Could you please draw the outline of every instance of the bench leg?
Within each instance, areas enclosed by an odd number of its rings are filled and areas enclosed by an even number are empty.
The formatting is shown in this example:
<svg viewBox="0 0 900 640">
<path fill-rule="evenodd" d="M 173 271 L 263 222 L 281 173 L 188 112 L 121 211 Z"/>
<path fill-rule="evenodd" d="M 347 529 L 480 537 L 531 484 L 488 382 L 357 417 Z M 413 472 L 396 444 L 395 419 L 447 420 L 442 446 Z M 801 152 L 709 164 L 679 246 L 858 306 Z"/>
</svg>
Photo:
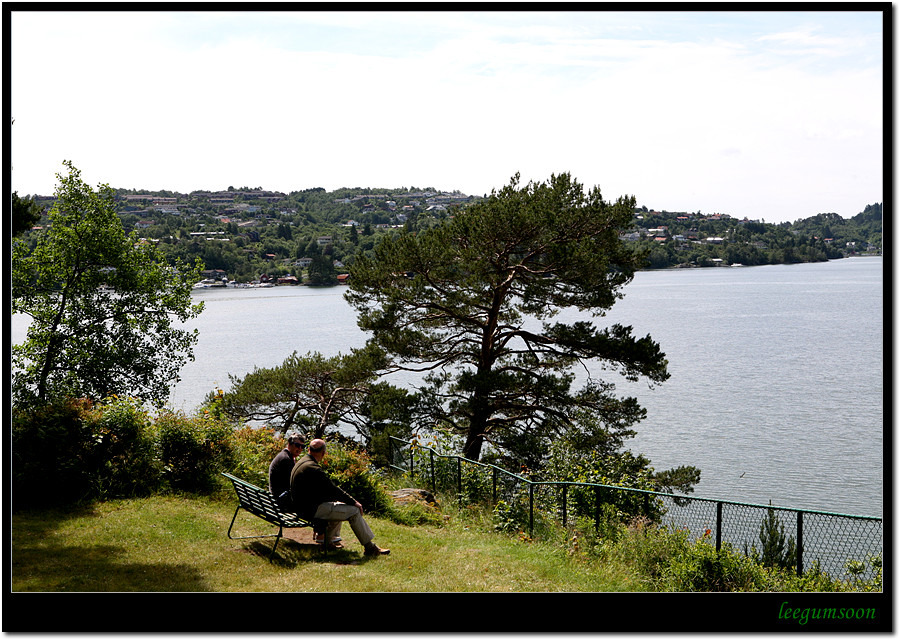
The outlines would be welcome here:
<svg viewBox="0 0 900 640">
<path fill-rule="evenodd" d="M 283 527 L 279 526 L 279 531 L 276 537 L 276 539 L 272 549 L 269 555 L 270 560 L 272 559 L 275 553 L 275 550 L 282 536 Z"/>
<path fill-rule="evenodd" d="M 235 540 L 254 539 L 276 537 L 275 547 L 282 535 L 283 527 L 279 526 L 279 532 L 276 534 L 271 534 L 251 536 L 232 536 L 231 533 L 238 513 L 242 506 L 238 506 L 233 517 L 227 533 L 229 539 Z M 274 546 L 273 551 L 274 553 Z"/>
<path fill-rule="evenodd" d="M 241 507 L 239 505 L 236 509 L 230 525 L 227 534 L 229 539 L 238 539 L 232 537 L 231 534 L 232 529 L 238 513 Z"/>
<path fill-rule="evenodd" d="M 232 536 L 232 530 L 238 513 L 242 507 L 239 505 L 236 509 L 227 533 L 228 538 L 233 540 L 257 539 L 262 538 L 275 537 L 276 539 L 268 558 L 272 559 L 274 555 L 279 542 L 283 535 L 283 526 L 279 525 L 279 530 L 277 534 L 272 534 L 253 536 Z M 323 544 L 323 551 L 327 556 L 327 544 Z"/>
</svg>

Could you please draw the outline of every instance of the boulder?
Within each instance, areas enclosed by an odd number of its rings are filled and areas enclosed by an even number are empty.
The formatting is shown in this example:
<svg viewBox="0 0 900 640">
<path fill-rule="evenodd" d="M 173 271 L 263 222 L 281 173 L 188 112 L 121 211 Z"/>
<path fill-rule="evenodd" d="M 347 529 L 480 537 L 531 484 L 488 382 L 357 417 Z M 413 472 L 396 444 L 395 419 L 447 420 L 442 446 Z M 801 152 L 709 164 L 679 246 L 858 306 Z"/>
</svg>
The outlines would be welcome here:
<svg viewBox="0 0 900 640">
<path fill-rule="evenodd" d="M 426 490 L 414 488 L 404 488 L 389 492 L 396 504 L 400 505 L 420 503 L 426 506 L 437 507 L 438 504 L 433 494 Z"/>
</svg>

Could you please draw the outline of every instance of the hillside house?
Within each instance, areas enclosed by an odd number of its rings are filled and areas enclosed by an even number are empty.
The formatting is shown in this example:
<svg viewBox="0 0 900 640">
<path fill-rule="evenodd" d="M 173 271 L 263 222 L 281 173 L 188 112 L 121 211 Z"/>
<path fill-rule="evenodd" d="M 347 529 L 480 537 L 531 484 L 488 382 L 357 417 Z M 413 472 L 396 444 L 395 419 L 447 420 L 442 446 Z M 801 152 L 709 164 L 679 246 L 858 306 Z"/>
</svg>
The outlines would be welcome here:
<svg viewBox="0 0 900 640">
<path fill-rule="evenodd" d="M 225 271 L 221 269 L 209 269 L 202 271 L 201 275 L 202 275 L 204 279 L 211 279 L 219 281 L 222 280 L 227 280 L 227 275 Z"/>
</svg>

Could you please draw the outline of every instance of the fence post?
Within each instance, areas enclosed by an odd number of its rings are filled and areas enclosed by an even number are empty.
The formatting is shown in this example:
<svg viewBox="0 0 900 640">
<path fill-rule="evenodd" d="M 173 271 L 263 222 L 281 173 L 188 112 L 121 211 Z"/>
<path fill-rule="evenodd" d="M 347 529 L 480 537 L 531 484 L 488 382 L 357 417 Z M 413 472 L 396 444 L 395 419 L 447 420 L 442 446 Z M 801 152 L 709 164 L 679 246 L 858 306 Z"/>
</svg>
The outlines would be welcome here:
<svg viewBox="0 0 900 640">
<path fill-rule="evenodd" d="M 529 537 L 533 538 L 534 514 L 534 483 L 529 481 Z"/>
<path fill-rule="evenodd" d="M 717 502 L 716 511 L 716 550 L 718 553 L 721 549 L 722 537 L 722 518 L 723 506 L 722 502 Z"/>
<path fill-rule="evenodd" d="M 433 448 L 430 452 L 430 464 L 432 487 L 432 493 L 435 494 L 436 492 L 436 483 L 434 463 L 434 453 Z"/>
<path fill-rule="evenodd" d="M 495 466 L 492 470 L 492 500 L 495 505 L 497 501 L 497 469 Z"/>
<path fill-rule="evenodd" d="M 595 487 L 595 531 L 599 531 L 600 513 L 601 498 L 600 495 L 600 487 Z"/>
<path fill-rule="evenodd" d="M 462 465 L 461 458 L 457 455 L 458 479 L 458 503 L 462 504 L 463 495 L 462 486 Z"/>
<path fill-rule="evenodd" d="M 797 511 L 797 540 L 796 544 L 797 562 L 797 572 L 798 576 L 802 576 L 803 572 L 803 560 L 802 556 L 803 550 L 803 511 Z"/>
<path fill-rule="evenodd" d="M 411 480 L 414 479 L 414 445 L 410 447 L 410 459 L 409 472 Z"/>
</svg>

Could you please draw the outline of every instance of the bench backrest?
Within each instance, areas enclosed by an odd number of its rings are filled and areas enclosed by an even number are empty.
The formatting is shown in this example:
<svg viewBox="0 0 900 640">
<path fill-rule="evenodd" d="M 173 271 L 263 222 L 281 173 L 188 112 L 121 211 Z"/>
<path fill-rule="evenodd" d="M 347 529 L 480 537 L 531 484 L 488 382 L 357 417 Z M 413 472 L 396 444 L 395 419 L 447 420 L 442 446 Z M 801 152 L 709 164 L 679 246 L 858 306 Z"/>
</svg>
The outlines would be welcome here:
<svg viewBox="0 0 900 640">
<path fill-rule="evenodd" d="M 294 514 L 286 514 L 281 511 L 274 497 L 269 491 L 247 482 L 227 473 L 223 473 L 233 484 L 242 508 L 268 521 L 283 524 L 297 519 Z"/>
</svg>

